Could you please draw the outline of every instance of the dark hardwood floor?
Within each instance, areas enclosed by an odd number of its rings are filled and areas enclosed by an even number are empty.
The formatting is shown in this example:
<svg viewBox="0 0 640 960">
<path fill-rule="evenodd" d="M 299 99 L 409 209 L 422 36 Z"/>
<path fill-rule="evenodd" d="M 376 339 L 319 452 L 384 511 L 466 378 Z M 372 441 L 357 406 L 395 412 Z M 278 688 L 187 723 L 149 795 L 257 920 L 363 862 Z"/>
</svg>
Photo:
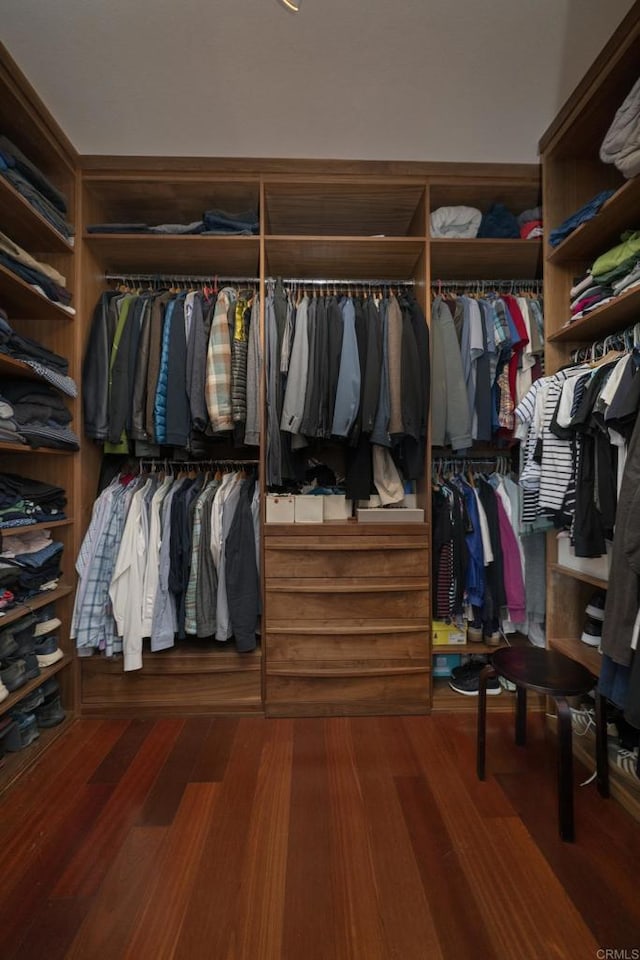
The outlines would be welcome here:
<svg viewBox="0 0 640 960">
<path fill-rule="evenodd" d="M 488 779 L 482 784 L 475 777 L 475 715 L 445 714 L 425 718 L 259 720 L 249 719 L 80 720 L 71 725 L 36 766 L 3 795 L 0 817 L 0 956 L 5 960 L 170 960 L 432 960 L 532 960 L 597 958 L 599 949 L 640 949 L 640 826 L 614 801 L 600 798 L 594 785 L 579 787 L 585 768 L 576 767 L 576 844 L 561 843 L 556 825 L 555 746 L 539 715 L 530 715 L 528 748 L 514 747 L 511 716 L 490 713 L 488 728 Z"/>
</svg>

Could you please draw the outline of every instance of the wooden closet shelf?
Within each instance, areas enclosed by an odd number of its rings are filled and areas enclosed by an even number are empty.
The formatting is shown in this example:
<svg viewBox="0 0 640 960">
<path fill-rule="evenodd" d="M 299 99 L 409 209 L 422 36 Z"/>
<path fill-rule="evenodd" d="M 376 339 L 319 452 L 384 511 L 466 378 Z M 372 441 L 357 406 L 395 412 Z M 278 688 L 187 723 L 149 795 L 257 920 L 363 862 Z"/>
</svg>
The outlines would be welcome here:
<svg viewBox="0 0 640 960">
<path fill-rule="evenodd" d="M 30 599 L 25 603 L 18 604 L 6 612 L 4 616 L 0 617 L 0 630 L 13 623 L 35 610 L 54 602 L 67 596 L 73 592 L 73 588 L 66 585 L 60 585 L 55 590 L 45 591 Z"/>
<path fill-rule="evenodd" d="M 554 638 L 548 637 L 548 647 L 559 652 L 582 664 L 596 676 L 599 675 L 602 663 L 602 656 L 598 652 L 597 648 L 584 644 L 579 638 Z"/>
<path fill-rule="evenodd" d="M 364 239 L 378 236 L 399 237 L 423 235 L 425 227 L 424 204 L 425 184 L 413 182 L 393 182 L 387 181 L 345 181 L 341 182 L 303 181 L 298 182 L 266 181 L 265 186 L 265 232 L 274 235 L 357 235 Z"/>
<path fill-rule="evenodd" d="M 640 287 L 620 296 L 584 317 L 547 335 L 547 342 L 589 342 L 620 330 L 636 321 L 640 310 Z"/>
<path fill-rule="evenodd" d="M 116 273 L 120 271 L 127 274 L 144 273 L 176 273 L 181 274 L 258 277 L 259 273 L 260 240 L 257 236 L 234 236 L 119 234 L 86 234 L 84 240 L 94 254 L 104 265 L 105 271 Z"/>
<path fill-rule="evenodd" d="M 313 279 L 327 277 L 335 279 L 388 279 L 400 282 L 414 277 L 418 263 L 426 250 L 425 240 L 418 238 L 386 238 L 327 236 L 265 237 L 266 276 L 291 276 Z"/>
<path fill-rule="evenodd" d="M 67 449 L 61 449 L 46 447 L 43 446 L 35 448 L 27 444 L 4 442 L 0 442 L 0 452 L 19 454 L 68 456 L 76 454 L 78 451 Z"/>
<path fill-rule="evenodd" d="M 0 210 L 2 210 L 2 231 L 13 240 L 30 252 L 47 253 L 60 253 L 73 254 L 74 246 L 52 226 L 4 177 L 0 177 Z"/>
<path fill-rule="evenodd" d="M 17 705 L 34 690 L 40 686 L 63 669 L 70 665 L 71 661 L 69 657 L 65 657 L 50 667 L 42 668 L 38 677 L 34 678 L 26 683 L 21 687 L 10 694 L 5 700 L 0 703 L 0 716 L 4 714 Z"/>
<path fill-rule="evenodd" d="M 0 354 L 0 378 L 4 376 L 37 381 L 44 383 L 48 382 L 42 377 L 28 364 L 20 360 L 5 354 Z"/>
<path fill-rule="evenodd" d="M 3 539 L 7 537 L 18 535 L 28 532 L 45 530 L 73 525 L 74 521 L 71 517 L 61 520 L 37 523 L 35 524 L 16 527 L 4 528 L 0 528 L 0 535 Z M 2 624 L 0 619 L 0 629 Z"/>
<path fill-rule="evenodd" d="M 430 239 L 431 281 L 477 278 L 482 279 L 533 279 L 541 276 L 542 256 L 542 240 L 504 239 Z"/>
<path fill-rule="evenodd" d="M 278 546 L 278 541 L 274 538 L 284 538 L 289 542 L 296 537 L 332 538 L 351 537 L 367 538 L 389 536 L 428 538 L 430 530 L 429 523 L 395 523 L 391 522 L 375 524 L 363 523 L 352 520 L 332 521 L 316 524 L 292 523 L 288 524 L 278 523 L 265 523 L 264 532 L 265 543 L 267 547 Z"/>
<path fill-rule="evenodd" d="M 561 243 L 547 254 L 546 259 L 548 263 L 563 264 L 575 261 L 592 260 L 618 242 L 622 232 L 627 229 L 636 228 L 640 222 L 640 176 L 625 182 L 603 206 L 594 218 L 580 226 Z"/>
<path fill-rule="evenodd" d="M 607 590 L 608 586 L 608 581 L 604 579 L 593 576 L 585 572 L 579 571 L 562 565 L 558 563 L 550 563 L 550 569 L 554 572 L 579 581 L 587 583 L 601 590 Z"/>
<path fill-rule="evenodd" d="M 461 178 L 455 182 L 430 182 L 429 199 L 431 211 L 443 206 L 462 205 L 476 207 L 485 213 L 493 203 L 499 202 L 504 204 L 517 216 L 526 209 L 539 206 L 541 202 L 539 176 L 533 175 L 488 182 L 484 179 L 472 178 Z"/>
<path fill-rule="evenodd" d="M 0 301 L 9 314 L 10 318 L 17 317 L 26 319 L 45 320 L 59 320 L 74 321 L 74 315 L 69 313 L 3 266 L 0 266 Z"/>
</svg>

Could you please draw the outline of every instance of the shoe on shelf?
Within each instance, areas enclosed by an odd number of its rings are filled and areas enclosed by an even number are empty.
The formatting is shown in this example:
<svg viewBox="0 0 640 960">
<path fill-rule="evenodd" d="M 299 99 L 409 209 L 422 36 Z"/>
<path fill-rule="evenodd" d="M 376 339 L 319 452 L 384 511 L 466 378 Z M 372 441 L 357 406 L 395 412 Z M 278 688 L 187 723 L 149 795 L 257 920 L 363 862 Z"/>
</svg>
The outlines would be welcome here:
<svg viewBox="0 0 640 960">
<path fill-rule="evenodd" d="M 462 676 L 452 677 L 449 681 L 450 688 L 456 692 L 466 696 L 479 696 L 479 689 L 480 671 L 473 671 Z M 493 696 L 498 695 L 503 691 L 497 676 L 489 677 L 487 684 L 486 692 L 488 696 Z"/>
<path fill-rule="evenodd" d="M 484 656 L 481 655 L 479 658 L 475 656 L 470 657 L 467 661 L 460 665 L 452 668 L 451 673 L 451 677 L 455 679 L 473 673 L 479 674 L 483 667 L 487 665 L 488 659 Z"/>
<path fill-rule="evenodd" d="M 604 619 L 604 612 L 606 600 L 606 591 L 597 591 L 591 598 L 585 609 L 585 613 L 588 618 L 602 622 Z"/>
<path fill-rule="evenodd" d="M 4 684 L 0 679 L 0 702 L 4 701 L 9 695 L 9 691 Z"/>
<path fill-rule="evenodd" d="M 64 654 L 58 647 L 57 637 L 54 635 L 46 635 L 35 640 L 35 651 L 37 658 L 38 665 L 42 668 L 51 666 L 63 658 Z"/>
<path fill-rule="evenodd" d="M 474 621 L 469 621 L 467 628 L 467 637 L 469 642 L 479 643 L 483 642 L 483 636 L 482 623 Z"/>
<path fill-rule="evenodd" d="M 22 747 L 20 736 L 17 723 L 8 715 L 0 719 L 0 758 L 7 752 L 18 752 Z"/>
<path fill-rule="evenodd" d="M 594 647 L 599 647 L 601 642 L 602 632 L 602 621 L 588 617 L 587 618 L 580 639 L 584 644 Z"/>
<path fill-rule="evenodd" d="M 21 744 L 20 749 L 24 749 L 36 740 L 40 734 L 34 713 L 26 713 L 15 711 L 10 714 L 12 718 L 17 724 Z"/>
<path fill-rule="evenodd" d="M 50 604 L 39 609 L 36 614 L 37 621 L 35 627 L 34 635 L 36 638 L 52 632 L 61 626 L 61 622 L 59 618 L 55 616 L 55 604 Z"/>
<path fill-rule="evenodd" d="M 59 693 L 59 685 L 56 677 L 51 677 L 42 684 L 38 689 L 42 694 L 44 699 L 49 699 L 55 694 Z"/>
<path fill-rule="evenodd" d="M 495 647 L 501 646 L 503 642 L 502 634 L 497 630 L 489 632 L 484 633 L 484 641 L 488 646 Z"/>
<path fill-rule="evenodd" d="M 41 686 L 29 694 L 20 701 L 18 707 L 21 712 L 29 713 L 33 713 L 40 705 L 44 703 L 45 697 Z"/>
<path fill-rule="evenodd" d="M 56 693 L 51 697 L 45 700 L 35 711 L 35 715 L 38 727 L 45 728 L 53 727 L 63 722 L 65 718 L 65 713 L 62 707 L 60 695 Z"/>
<path fill-rule="evenodd" d="M 15 656 L 18 652 L 19 648 L 12 630 L 6 630 L 0 633 L 0 661 L 6 660 Z"/>
<path fill-rule="evenodd" d="M 0 670 L 0 681 L 6 688 L 10 692 L 17 690 L 27 682 L 26 674 L 27 670 L 24 658 L 11 661 L 3 661 Z"/>
</svg>

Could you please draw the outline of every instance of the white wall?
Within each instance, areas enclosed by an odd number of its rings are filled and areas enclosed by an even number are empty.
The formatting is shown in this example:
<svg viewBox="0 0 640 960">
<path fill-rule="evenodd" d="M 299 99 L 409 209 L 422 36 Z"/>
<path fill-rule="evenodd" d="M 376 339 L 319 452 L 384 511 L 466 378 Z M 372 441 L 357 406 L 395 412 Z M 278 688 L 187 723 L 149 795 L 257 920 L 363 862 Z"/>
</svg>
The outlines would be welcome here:
<svg viewBox="0 0 640 960">
<path fill-rule="evenodd" d="M 80 153 L 535 162 L 539 137 L 631 5 L 630 0 L 449 0 L 303 0 L 300 14 L 290 14 L 274 0 L 2 0 L 3 41 Z"/>
</svg>

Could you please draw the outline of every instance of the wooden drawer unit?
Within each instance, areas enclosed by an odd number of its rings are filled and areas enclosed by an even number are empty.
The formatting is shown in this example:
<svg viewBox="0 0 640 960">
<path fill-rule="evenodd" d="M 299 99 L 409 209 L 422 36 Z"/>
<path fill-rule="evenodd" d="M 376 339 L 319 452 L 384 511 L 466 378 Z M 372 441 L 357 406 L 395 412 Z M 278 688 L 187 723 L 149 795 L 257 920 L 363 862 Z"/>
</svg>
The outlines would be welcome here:
<svg viewBox="0 0 640 960">
<path fill-rule="evenodd" d="M 382 577 L 386 578 L 409 577 L 423 577 L 428 573 L 429 549 L 427 541 L 420 538 L 403 536 L 394 537 L 350 536 L 335 538 L 328 544 L 326 538 L 307 537 L 268 537 L 267 542 L 266 570 L 268 578 L 314 578 L 326 576 L 341 577 Z"/>
<path fill-rule="evenodd" d="M 430 546 L 428 525 L 420 524 L 409 529 L 385 524 L 378 532 L 349 524 L 323 525 L 319 530 L 270 528 L 265 538 L 265 708 L 268 716 L 361 715 L 382 713 L 423 714 L 430 710 Z"/>
<path fill-rule="evenodd" d="M 256 714 L 262 712 L 261 685 L 261 650 L 243 656 L 229 650 L 212 653 L 182 652 L 178 647 L 173 650 L 145 656 L 143 670 L 124 673 L 121 658 L 110 660 L 98 656 L 80 661 L 83 714 L 103 716 L 153 716 L 169 714 L 190 715 Z"/>
<path fill-rule="evenodd" d="M 366 669 L 357 662 L 351 665 L 346 662 L 341 669 L 323 669 L 321 663 L 304 670 L 295 665 L 282 665 L 269 674 L 266 708 L 267 716 L 315 716 L 397 714 L 424 714 L 430 709 L 429 691 L 430 681 L 428 669 L 393 663 L 381 664 L 378 669 Z"/>
<path fill-rule="evenodd" d="M 319 660 L 341 662 L 354 660 L 375 664 L 382 661 L 399 660 L 407 664 L 429 667 L 430 661 L 426 646 L 429 633 L 429 621 L 356 621 L 352 620 L 347 623 L 327 621 L 323 626 L 272 622 L 267 635 L 268 661 L 270 668 L 279 663 L 292 663 L 305 664 Z"/>
<path fill-rule="evenodd" d="M 418 578 L 390 579 L 373 578 L 328 578 L 289 579 L 267 579 L 266 585 L 267 630 L 272 619 L 281 620 L 288 618 L 303 623 L 312 620 L 348 620 L 355 618 L 379 619 L 416 618 L 427 618 L 429 614 L 429 581 L 428 577 Z"/>
</svg>

